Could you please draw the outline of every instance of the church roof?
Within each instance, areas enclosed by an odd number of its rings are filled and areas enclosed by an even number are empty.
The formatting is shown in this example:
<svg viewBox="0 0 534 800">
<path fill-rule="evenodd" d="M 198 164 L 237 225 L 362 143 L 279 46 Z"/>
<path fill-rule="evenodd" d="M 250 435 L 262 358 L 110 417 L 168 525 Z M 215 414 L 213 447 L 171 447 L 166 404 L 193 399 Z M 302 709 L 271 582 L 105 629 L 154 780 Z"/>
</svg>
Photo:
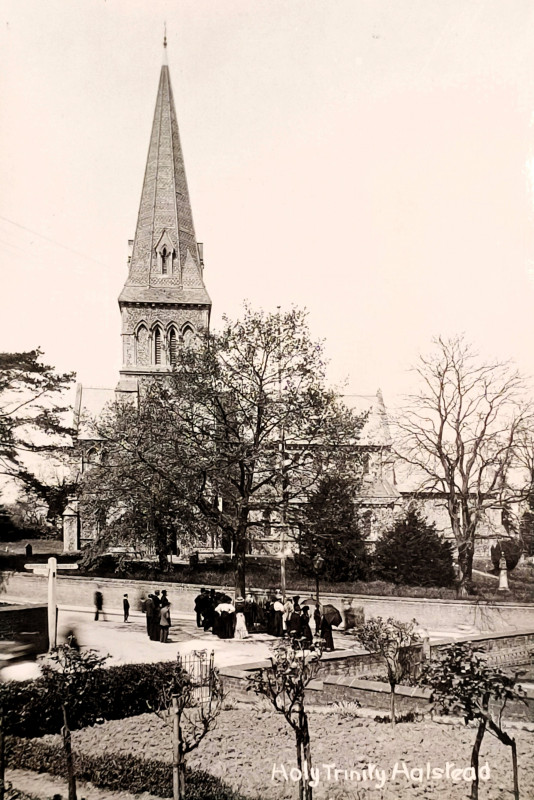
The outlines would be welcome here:
<svg viewBox="0 0 534 800">
<path fill-rule="evenodd" d="M 82 386 L 82 384 L 78 384 L 76 390 L 76 397 L 74 407 L 74 427 L 76 430 L 78 440 L 93 440 L 96 438 L 94 430 L 94 421 L 99 418 L 106 406 L 116 402 L 116 398 L 115 391 L 107 388 L 91 387 Z"/>
<path fill-rule="evenodd" d="M 128 279 L 119 298 L 119 302 L 161 302 L 212 305 L 202 278 L 203 266 L 200 259 L 194 226 L 176 114 L 168 66 L 164 63 L 161 70 L 154 116 Z M 174 254 L 172 268 L 164 275 L 158 259 L 158 251 L 163 245 Z"/>
<path fill-rule="evenodd" d="M 379 389 L 375 395 L 362 395 L 352 394 L 343 396 L 343 400 L 346 405 L 358 414 L 367 414 L 367 418 L 359 437 L 359 444 L 368 446 L 387 447 L 391 447 L 392 441 L 386 409 L 381 391 Z"/>
</svg>

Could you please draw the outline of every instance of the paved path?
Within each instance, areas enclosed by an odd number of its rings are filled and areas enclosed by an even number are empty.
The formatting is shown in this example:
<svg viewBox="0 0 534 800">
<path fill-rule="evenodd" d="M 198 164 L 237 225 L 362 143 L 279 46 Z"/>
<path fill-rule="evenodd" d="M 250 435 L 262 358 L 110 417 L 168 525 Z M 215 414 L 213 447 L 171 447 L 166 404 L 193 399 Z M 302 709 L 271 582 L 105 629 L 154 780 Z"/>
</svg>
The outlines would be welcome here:
<svg viewBox="0 0 534 800">
<path fill-rule="evenodd" d="M 270 644 L 276 639 L 266 634 L 256 634 L 248 639 L 242 640 L 233 639 L 223 640 L 197 627 L 194 619 L 183 618 L 175 619 L 170 631 L 169 640 L 166 644 L 152 641 L 147 636 L 145 618 L 139 614 L 132 615 L 128 623 L 124 623 L 120 615 L 107 615 L 106 620 L 94 621 L 94 612 L 60 608 L 58 623 L 58 636 L 60 641 L 64 640 L 68 631 L 73 630 L 81 646 L 94 649 L 103 654 L 111 656 L 109 664 L 139 663 L 150 663 L 167 660 L 174 660 L 178 653 L 187 654 L 194 650 L 213 650 L 215 654 L 215 662 L 218 667 L 234 665 L 263 660 L 269 656 Z"/>
</svg>

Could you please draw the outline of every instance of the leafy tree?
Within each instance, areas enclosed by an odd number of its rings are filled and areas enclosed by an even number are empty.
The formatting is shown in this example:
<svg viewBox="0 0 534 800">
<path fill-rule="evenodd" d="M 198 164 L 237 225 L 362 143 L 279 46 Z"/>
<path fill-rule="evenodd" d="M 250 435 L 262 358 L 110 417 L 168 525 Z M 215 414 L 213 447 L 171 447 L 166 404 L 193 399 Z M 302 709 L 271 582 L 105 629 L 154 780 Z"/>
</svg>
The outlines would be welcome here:
<svg viewBox="0 0 534 800">
<path fill-rule="evenodd" d="M 311 492 L 307 501 L 302 508 L 302 514 L 299 565 L 308 574 L 315 574 L 313 563 L 315 556 L 319 555 L 324 559 L 323 574 L 327 580 L 348 581 L 368 578 L 369 557 L 358 523 L 354 500 L 357 490 L 357 484 L 353 479 L 334 476 L 327 476 L 320 480 L 318 487 Z"/>
<path fill-rule="evenodd" d="M 410 467 L 418 482 L 418 492 L 432 492 L 443 499 L 457 547 L 460 573 L 459 590 L 461 595 L 467 594 L 471 587 L 475 541 L 489 510 L 502 507 L 503 499 L 510 491 L 511 469 L 516 459 L 516 446 L 528 425 L 531 409 L 525 399 L 525 384 L 508 362 L 481 362 L 477 355 L 462 338 L 442 339 L 435 340 L 436 352 L 428 357 L 421 357 L 415 370 L 421 381 L 420 392 L 410 397 L 398 420 L 399 435 L 397 453 Z"/>
<path fill-rule="evenodd" d="M 301 502 L 323 476 L 335 467 L 342 472 L 357 459 L 355 445 L 361 421 L 342 405 L 337 395 L 325 386 L 325 364 L 322 346 L 310 338 L 303 311 L 269 314 L 246 309 L 243 319 L 233 322 L 226 319 L 222 333 L 209 335 L 194 348 L 182 348 L 175 370 L 147 387 L 129 424 L 116 429 L 98 425 L 98 437 L 127 453 L 126 460 L 147 475 L 151 472 L 161 483 L 162 490 L 173 494 L 188 510 L 188 520 L 199 516 L 233 542 L 236 591 L 245 594 L 245 560 L 253 530 L 264 526 L 263 511 L 277 511 L 284 520 L 292 503 Z"/>
<path fill-rule="evenodd" d="M 104 457 L 93 458 L 87 465 L 81 481 L 79 495 L 81 512 L 84 522 L 99 532 L 97 542 L 90 547 L 91 555 L 104 551 L 112 544 L 129 544 L 138 549 L 154 549 L 159 558 L 160 569 L 168 569 L 168 555 L 177 550 L 177 539 L 182 543 L 205 539 L 207 527 L 184 499 L 187 493 L 182 476 L 176 474 L 174 484 L 146 463 L 146 457 L 158 453 L 160 448 L 157 438 L 159 427 L 154 420 L 155 411 L 149 395 L 142 400 L 139 408 L 129 404 L 116 404 L 106 409 L 98 423 L 99 436 L 105 439 Z"/>
<path fill-rule="evenodd" d="M 526 507 L 520 518 L 519 525 L 519 537 L 523 551 L 526 556 L 530 556 L 534 555 L 534 482 L 528 488 L 526 500 Z"/>
<path fill-rule="evenodd" d="M 76 495 L 80 484 L 77 479 L 68 478 L 64 475 L 57 475 L 55 479 L 51 478 L 45 479 L 22 467 L 18 473 L 17 477 L 23 483 L 25 496 L 29 500 L 35 498 L 43 502 L 47 506 L 46 520 L 53 532 L 57 534 L 62 531 L 62 518 L 70 496 Z"/>
<path fill-rule="evenodd" d="M 385 533 L 376 543 L 374 554 L 374 571 L 378 578 L 400 584 L 423 586 L 450 586 L 454 583 L 455 577 L 453 565 L 452 546 L 438 534 L 434 524 L 429 525 L 415 508 L 410 508 L 404 518 L 398 519 L 393 528 Z"/>
<path fill-rule="evenodd" d="M 312 774 L 312 761 L 308 720 L 305 708 L 305 688 L 317 676 L 322 652 L 321 643 L 314 643 L 310 646 L 297 639 L 290 642 L 282 641 L 274 647 L 271 659 L 271 666 L 257 671 L 249 677 L 249 689 L 267 698 L 272 704 L 277 712 L 282 714 L 295 733 L 297 765 L 300 772 L 299 791 L 299 800 L 312 800 L 312 788 L 310 784 Z"/>
<path fill-rule="evenodd" d="M 48 452 L 57 451 L 59 441 L 64 441 L 64 437 L 72 433 L 71 429 L 64 425 L 64 415 L 70 409 L 60 402 L 62 393 L 69 387 L 73 380 L 74 373 L 57 374 L 53 368 L 41 362 L 42 352 L 38 349 L 33 351 L 18 353 L 0 353 L 0 469 L 6 474 L 17 477 L 22 464 L 21 459 L 25 453 Z"/>
<path fill-rule="evenodd" d="M 81 651 L 72 641 L 67 644 L 57 647 L 50 656 L 51 664 L 42 664 L 43 681 L 46 691 L 56 695 L 62 708 L 64 724 L 62 730 L 62 736 L 66 759 L 68 783 L 68 800 L 76 800 L 76 781 L 72 754 L 71 735 L 68 718 L 69 713 L 76 714 L 76 710 L 91 701 L 91 697 L 95 690 L 95 681 L 98 671 L 108 658 L 98 656 L 95 651 L 89 650 Z"/>
<path fill-rule="evenodd" d="M 479 781 L 479 754 L 486 729 L 504 744 L 511 747 L 512 753 L 515 799 L 519 800 L 516 742 L 502 727 L 502 718 L 506 703 L 510 700 L 523 700 L 523 692 L 516 686 L 517 676 L 511 677 L 487 664 L 478 650 L 469 643 L 456 643 L 445 648 L 440 659 L 429 662 L 424 671 L 421 680 L 432 689 L 431 701 L 436 702 L 446 713 L 461 714 L 466 725 L 473 721 L 478 721 L 478 728 L 472 752 L 471 763 L 473 778 L 471 798 L 477 800 Z"/>
<path fill-rule="evenodd" d="M 371 619 L 356 630 L 356 637 L 365 649 L 373 653 L 379 653 L 384 659 L 386 663 L 388 679 L 390 686 L 390 714 L 392 727 L 396 726 L 395 701 L 395 688 L 405 678 L 413 674 L 414 666 L 414 659 L 413 646 L 421 641 L 416 629 L 418 623 L 414 620 L 406 624 L 389 617 L 386 622 L 379 616 Z"/>
<path fill-rule="evenodd" d="M 0 541 L 11 541 L 14 535 L 18 535 L 18 530 L 14 524 L 9 512 L 4 505 L 0 504 Z"/>
</svg>

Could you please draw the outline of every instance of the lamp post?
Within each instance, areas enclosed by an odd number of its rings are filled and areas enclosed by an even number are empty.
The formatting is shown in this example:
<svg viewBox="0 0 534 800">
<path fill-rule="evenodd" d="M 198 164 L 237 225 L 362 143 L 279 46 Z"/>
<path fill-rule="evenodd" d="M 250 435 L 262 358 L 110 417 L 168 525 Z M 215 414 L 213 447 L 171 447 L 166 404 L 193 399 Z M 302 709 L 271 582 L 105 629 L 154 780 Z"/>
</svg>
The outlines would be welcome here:
<svg viewBox="0 0 534 800">
<path fill-rule="evenodd" d="M 324 564 L 324 558 L 318 554 L 313 558 L 313 566 L 315 571 L 316 583 L 316 603 L 319 607 L 319 575 L 320 571 Z"/>
</svg>

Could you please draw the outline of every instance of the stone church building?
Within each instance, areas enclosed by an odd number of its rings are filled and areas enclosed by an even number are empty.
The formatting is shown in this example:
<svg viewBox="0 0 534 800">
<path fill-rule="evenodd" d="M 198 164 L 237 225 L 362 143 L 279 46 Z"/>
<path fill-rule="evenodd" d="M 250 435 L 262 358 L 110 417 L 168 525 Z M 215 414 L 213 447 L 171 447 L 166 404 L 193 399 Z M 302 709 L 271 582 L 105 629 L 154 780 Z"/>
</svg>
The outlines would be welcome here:
<svg viewBox="0 0 534 800">
<path fill-rule="evenodd" d="M 128 275 L 118 300 L 121 317 L 122 361 L 118 383 L 114 389 L 90 388 L 78 384 L 75 405 L 75 423 L 82 473 L 90 461 L 101 456 L 100 447 L 86 423 L 88 417 L 98 417 L 107 403 L 137 396 L 143 381 L 165 373 L 175 361 L 179 347 L 192 341 L 197 334 L 210 328 L 211 301 L 205 285 L 202 247 L 196 237 L 167 58 L 166 41 L 164 51 L 136 228 L 128 263 Z M 404 503 L 403 493 L 396 484 L 391 438 L 386 408 L 379 390 L 375 396 L 346 395 L 345 402 L 356 411 L 368 415 L 360 440 L 365 456 L 364 484 L 360 501 L 364 507 L 363 522 L 371 539 L 376 538 L 385 517 L 390 518 Z M 77 503 L 74 498 L 64 514 L 64 546 L 66 551 L 74 551 L 94 537 L 94 531 L 86 528 L 79 516 Z M 275 552 L 279 536 L 276 525 L 267 520 L 265 538 L 254 542 L 256 552 Z"/>
</svg>

